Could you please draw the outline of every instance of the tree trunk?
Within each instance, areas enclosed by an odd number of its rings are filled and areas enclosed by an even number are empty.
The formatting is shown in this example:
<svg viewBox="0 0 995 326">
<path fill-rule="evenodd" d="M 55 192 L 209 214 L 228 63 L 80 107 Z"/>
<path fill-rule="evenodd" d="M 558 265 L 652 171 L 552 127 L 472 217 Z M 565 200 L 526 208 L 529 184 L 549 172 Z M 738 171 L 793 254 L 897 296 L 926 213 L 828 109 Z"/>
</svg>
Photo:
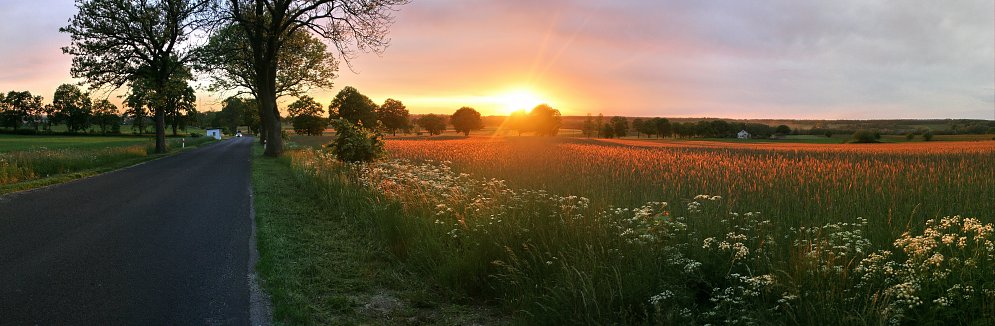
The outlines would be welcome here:
<svg viewBox="0 0 995 326">
<path fill-rule="evenodd" d="M 165 134 L 165 111 L 161 108 L 157 108 L 155 115 L 156 144 L 155 153 L 165 153 L 167 149 L 166 147 Z"/>
<path fill-rule="evenodd" d="M 275 93 L 275 78 L 266 80 L 260 81 L 260 99 L 259 99 L 261 118 L 261 125 L 264 126 L 264 133 L 266 136 L 266 148 L 263 155 L 273 157 L 277 157 L 281 155 L 283 151 L 283 147 L 279 115 L 277 111 Z"/>
</svg>

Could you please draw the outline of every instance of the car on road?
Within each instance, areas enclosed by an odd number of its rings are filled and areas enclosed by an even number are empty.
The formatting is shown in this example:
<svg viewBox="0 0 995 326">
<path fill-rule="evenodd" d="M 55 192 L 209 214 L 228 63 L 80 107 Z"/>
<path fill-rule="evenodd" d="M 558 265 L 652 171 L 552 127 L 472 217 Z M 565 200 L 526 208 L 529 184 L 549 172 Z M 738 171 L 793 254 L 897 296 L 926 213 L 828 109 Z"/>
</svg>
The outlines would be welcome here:
<svg viewBox="0 0 995 326">
<path fill-rule="evenodd" d="M 237 131 L 235 136 L 238 137 L 242 137 L 242 133 L 239 131 Z"/>
</svg>

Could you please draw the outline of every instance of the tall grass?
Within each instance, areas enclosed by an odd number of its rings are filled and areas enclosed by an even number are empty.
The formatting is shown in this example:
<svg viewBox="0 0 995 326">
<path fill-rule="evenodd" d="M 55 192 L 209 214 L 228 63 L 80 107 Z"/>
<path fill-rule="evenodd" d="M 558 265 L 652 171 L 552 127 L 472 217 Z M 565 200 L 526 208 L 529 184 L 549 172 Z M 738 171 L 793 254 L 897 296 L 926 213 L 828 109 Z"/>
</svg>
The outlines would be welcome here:
<svg viewBox="0 0 995 326">
<path fill-rule="evenodd" d="M 97 148 L 90 147 L 49 149 L 38 149 L 0 153 L 0 185 L 5 185 L 28 181 L 51 176 L 88 170 L 106 167 L 122 162 L 134 161 L 154 154 L 154 144 L 143 143 L 132 145 Z M 195 146 L 212 140 L 208 137 L 203 137 L 193 140 L 186 145 Z M 180 145 L 178 140 L 170 140 L 169 146 L 177 149 Z"/>
<path fill-rule="evenodd" d="M 995 323 L 995 248 L 992 227 L 992 148 L 851 151 L 791 150 L 753 148 L 647 148 L 579 142 L 555 143 L 465 141 L 388 143 L 396 157 L 410 158 L 364 165 L 341 165 L 320 151 L 301 151 L 290 154 L 297 173 L 333 205 L 342 189 L 368 192 L 370 211 L 391 210 L 393 214 L 377 214 L 376 228 L 395 255 L 439 283 L 471 296 L 498 302 L 525 324 L 583 323 L 732 324 L 834 324 L 943 323 L 966 315 L 972 323 Z M 965 212 L 970 218 L 953 215 L 955 211 Z"/>
</svg>

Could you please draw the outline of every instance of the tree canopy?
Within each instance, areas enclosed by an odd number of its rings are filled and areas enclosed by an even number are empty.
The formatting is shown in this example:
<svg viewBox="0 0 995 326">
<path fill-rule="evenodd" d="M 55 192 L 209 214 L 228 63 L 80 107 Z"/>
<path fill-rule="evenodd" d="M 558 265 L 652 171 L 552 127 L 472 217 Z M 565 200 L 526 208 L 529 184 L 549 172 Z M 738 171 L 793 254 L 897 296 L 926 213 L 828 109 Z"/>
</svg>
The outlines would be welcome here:
<svg viewBox="0 0 995 326">
<path fill-rule="evenodd" d="M 446 126 L 446 118 L 441 115 L 431 114 L 427 114 L 422 116 L 417 119 L 417 124 L 424 129 L 431 135 L 439 135 L 445 130 Z"/>
<path fill-rule="evenodd" d="M 283 151 L 280 116 L 276 105 L 278 69 L 281 57 L 287 53 L 284 49 L 297 31 L 306 31 L 331 43 L 341 58 L 348 64 L 355 50 L 382 52 L 390 41 L 386 36 L 393 19 L 392 14 L 398 5 L 406 4 L 409 0 L 375 0 L 361 1 L 339 0 L 227 0 L 221 2 L 225 19 L 240 27 L 245 36 L 252 59 L 248 67 L 254 74 L 254 80 L 263 128 L 268 142 L 264 155 L 279 156 Z M 362 122 L 371 124 L 376 122 L 372 120 Z"/>
<path fill-rule="evenodd" d="M 470 131 L 482 129 L 484 125 L 479 112 L 470 107 L 462 107 L 455 112 L 454 112 L 450 118 L 450 122 L 454 127 L 455 130 L 464 134 L 464 136 L 468 136 Z"/>
<path fill-rule="evenodd" d="M 561 125 L 561 115 L 559 111 L 546 104 L 541 104 L 532 109 L 532 110 L 529 114 L 530 123 L 537 136 L 556 136 Z"/>
<path fill-rule="evenodd" d="M 62 48 L 64 53 L 73 55 L 71 73 L 72 77 L 85 79 L 93 88 L 111 87 L 115 89 L 140 80 L 149 81 L 156 91 L 163 90 L 167 81 L 194 58 L 194 46 L 190 43 L 192 33 L 211 23 L 206 15 L 211 8 L 212 0 L 77 0 L 78 13 L 60 31 L 70 34 L 71 44 Z M 155 114 L 156 136 L 156 152 L 166 152 L 165 131 L 166 100 L 152 101 Z M 165 98 L 166 94 L 154 94 L 158 97 Z"/>
<path fill-rule="evenodd" d="M 375 128 L 377 119 L 376 112 L 378 106 L 369 98 L 350 86 L 345 86 L 334 98 L 328 108 L 330 119 L 345 119 L 351 123 L 356 124 L 369 129 Z"/>
<path fill-rule="evenodd" d="M 376 115 L 387 131 L 395 135 L 398 129 L 405 129 L 409 127 L 409 112 L 406 107 L 401 101 L 389 98 L 376 110 Z"/>
</svg>

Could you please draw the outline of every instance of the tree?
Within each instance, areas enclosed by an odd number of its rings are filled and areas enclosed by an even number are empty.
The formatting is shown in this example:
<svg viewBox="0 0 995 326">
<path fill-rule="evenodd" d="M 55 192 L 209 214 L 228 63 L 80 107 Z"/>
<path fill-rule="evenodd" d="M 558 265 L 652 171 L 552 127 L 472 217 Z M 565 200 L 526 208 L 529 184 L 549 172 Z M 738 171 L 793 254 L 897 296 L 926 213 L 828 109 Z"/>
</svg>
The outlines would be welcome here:
<svg viewBox="0 0 995 326">
<path fill-rule="evenodd" d="M 338 160 L 349 162 L 364 162 L 371 161 L 381 156 L 385 153 L 382 137 L 377 131 L 355 125 L 344 119 L 337 119 L 332 122 L 336 131 L 336 135 L 329 147 Z"/>
<path fill-rule="evenodd" d="M 224 129 L 229 133 L 235 133 L 240 125 L 245 121 L 245 116 L 252 111 L 252 107 L 256 104 L 253 100 L 233 96 L 224 100 L 222 108 L 216 117 L 218 124 L 218 126 Z"/>
<path fill-rule="evenodd" d="M 626 118 L 618 116 L 616 116 L 610 119 L 609 124 L 611 126 L 612 130 L 614 136 L 619 138 L 624 137 L 627 135 L 628 126 L 628 122 Z"/>
<path fill-rule="evenodd" d="M 775 133 L 779 135 L 787 135 L 791 133 L 791 128 L 786 125 L 781 124 L 783 125 L 778 125 L 775 129 Z"/>
<path fill-rule="evenodd" d="M 136 129 L 139 134 L 144 134 L 150 111 L 148 108 L 152 99 L 150 94 L 152 91 L 144 81 L 139 81 L 131 84 L 130 91 L 125 97 L 124 104 L 127 108 L 124 113 L 125 119 L 131 119 L 133 133 Z"/>
<path fill-rule="evenodd" d="M 107 99 L 103 99 L 93 104 L 93 123 L 99 127 L 102 133 L 107 133 L 109 127 L 111 130 L 118 129 L 119 131 L 120 122 L 120 118 L 118 114 L 118 108 Z"/>
<path fill-rule="evenodd" d="M 409 112 L 404 104 L 400 101 L 388 98 L 376 111 L 376 115 L 387 131 L 396 136 L 396 131 L 400 129 L 405 129 L 409 128 Z"/>
<path fill-rule="evenodd" d="M 223 9 L 226 18 L 243 29 L 252 55 L 251 69 L 255 76 L 254 80 L 263 128 L 269 141 L 265 152 L 266 156 L 280 156 L 283 151 L 280 116 L 276 104 L 277 88 L 277 74 L 280 58 L 287 51 L 282 51 L 290 37 L 299 30 L 308 30 L 315 35 L 330 41 L 347 64 L 354 46 L 362 50 L 384 51 L 388 43 L 386 36 L 396 6 L 407 3 L 407 0 L 379 0 L 359 1 L 337 0 L 227 0 Z M 366 122 L 374 123 L 375 119 Z"/>
<path fill-rule="evenodd" d="M 92 114 L 92 103 L 89 95 L 81 91 L 77 86 L 69 84 L 62 84 L 57 88 L 53 97 L 53 105 L 59 121 L 64 121 L 67 127 L 70 132 L 77 132 L 88 128 L 90 124 L 90 118 Z"/>
<path fill-rule="evenodd" d="M 299 96 L 311 90 L 321 88 L 331 88 L 338 69 L 338 62 L 328 50 L 325 44 L 301 28 L 288 37 L 277 58 L 278 62 L 276 72 L 274 97 L 278 99 L 284 96 Z M 246 34 L 243 27 L 230 23 L 212 34 L 207 45 L 200 48 L 200 57 L 197 65 L 197 69 L 209 73 L 211 85 L 209 89 L 213 91 L 235 90 L 240 94 L 248 94 L 257 99 L 259 95 L 256 71 L 253 67 L 254 57 Z M 261 112 L 256 104 L 255 116 L 245 115 L 247 125 L 251 131 L 260 135 L 259 142 L 265 142 L 266 133 L 260 131 Z"/>
<path fill-rule="evenodd" d="M 428 114 L 422 116 L 417 119 L 417 125 L 421 127 L 427 131 L 431 135 L 439 135 L 445 130 L 446 126 L 446 120 L 444 116 L 432 114 Z"/>
<path fill-rule="evenodd" d="M 360 93 L 354 88 L 350 86 L 345 86 L 334 98 L 329 107 L 329 119 L 344 119 L 353 124 L 361 125 L 359 126 L 371 129 L 375 127 L 377 119 L 376 114 L 377 105 L 368 97 Z"/>
<path fill-rule="evenodd" d="M 43 99 L 39 96 L 34 96 L 28 91 L 10 91 L 4 96 L 0 95 L 0 125 L 17 130 L 16 129 L 26 121 L 32 125 L 36 131 L 38 128 L 38 120 L 43 109 L 42 103 Z"/>
<path fill-rule="evenodd" d="M 532 110 L 529 114 L 529 118 L 537 136 L 556 136 L 561 125 L 561 115 L 559 111 L 546 104 L 541 104 L 532 109 Z"/>
<path fill-rule="evenodd" d="M 63 48 L 63 53 L 74 55 L 71 71 L 72 78 L 84 78 L 93 88 L 110 87 L 115 89 L 140 80 L 148 81 L 157 92 L 165 89 L 168 81 L 189 62 L 194 58 L 193 47 L 188 45 L 194 32 L 210 22 L 203 15 L 210 7 L 212 0 L 79 0 L 75 3 L 79 11 L 60 31 L 70 34 L 71 44 Z M 167 151 L 165 139 L 166 94 L 154 93 L 155 100 L 151 101 L 155 117 L 156 135 L 156 153 Z"/>
<path fill-rule="evenodd" d="M 615 131 L 614 127 L 610 124 L 604 124 L 601 129 L 600 133 L 603 138 L 607 138 L 610 139 L 615 137 Z"/>
<path fill-rule="evenodd" d="M 471 130 L 478 130 L 483 128 L 483 122 L 480 113 L 471 107 L 460 107 L 450 118 L 450 123 L 453 125 L 456 132 L 464 133 L 464 136 L 468 136 Z"/>
<path fill-rule="evenodd" d="M 304 95 L 297 98 L 299 99 L 288 106 L 288 117 L 293 118 L 299 116 L 309 115 L 312 116 L 319 116 L 325 113 L 321 104 L 317 103 L 311 96 Z"/>
<path fill-rule="evenodd" d="M 595 122 L 595 129 L 598 133 L 598 136 L 600 137 L 611 138 L 609 137 L 605 137 L 603 133 L 602 134 L 604 123 L 604 117 L 600 112 Z"/>
<path fill-rule="evenodd" d="M 322 135 L 327 124 L 326 120 L 322 116 L 324 113 L 321 104 L 317 103 L 312 97 L 304 95 L 296 101 L 288 106 L 288 117 L 291 118 L 295 133 L 299 134 L 319 136 Z"/>
<path fill-rule="evenodd" d="M 582 132 L 583 136 L 588 137 L 590 137 L 597 132 L 596 126 L 594 125 L 594 121 L 590 113 L 588 113 L 582 127 Z"/>
<path fill-rule="evenodd" d="M 664 118 L 655 118 L 651 121 L 653 125 L 656 130 L 656 135 L 661 138 L 666 137 L 671 137 L 673 133 L 673 128 L 671 124 L 668 119 Z"/>
<path fill-rule="evenodd" d="M 508 117 L 504 123 L 501 128 L 505 130 L 516 130 L 519 136 L 521 136 L 522 132 L 527 131 L 532 129 L 530 120 L 527 113 L 523 110 L 519 110 L 514 112 Z"/>
<path fill-rule="evenodd" d="M 635 118 L 633 122 L 633 129 L 640 133 L 644 134 L 649 137 L 657 133 L 657 129 L 655 124 L 655 120 L 660 118 L 650 119 L 644 120 L 639 118 Z"/>
</svg>

